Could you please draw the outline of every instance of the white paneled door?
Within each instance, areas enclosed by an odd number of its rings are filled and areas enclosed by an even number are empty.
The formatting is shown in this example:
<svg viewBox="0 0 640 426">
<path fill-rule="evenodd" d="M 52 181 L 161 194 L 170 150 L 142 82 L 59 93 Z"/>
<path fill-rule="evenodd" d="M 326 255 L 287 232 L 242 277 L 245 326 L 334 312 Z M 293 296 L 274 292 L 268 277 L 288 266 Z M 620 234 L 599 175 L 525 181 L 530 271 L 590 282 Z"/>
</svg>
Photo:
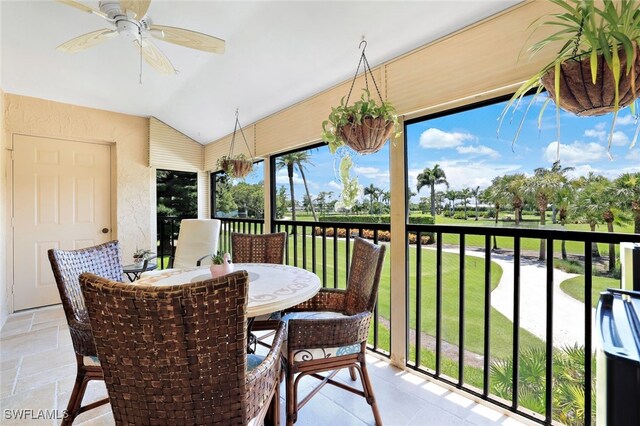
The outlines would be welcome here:
<svg viewBox="0 0 640 426">
<path fill-rule="evenodd" d="M 78 249 L 102 243 L 111 239 L 110 149 L 108 145 L 21 135 L 13 135 L 14 148 L 13 159 L 13 185 L 14 309 L 18 310 L 59 303 L 60 299 L 47 256 L 49 248 Z"/>
</svg>

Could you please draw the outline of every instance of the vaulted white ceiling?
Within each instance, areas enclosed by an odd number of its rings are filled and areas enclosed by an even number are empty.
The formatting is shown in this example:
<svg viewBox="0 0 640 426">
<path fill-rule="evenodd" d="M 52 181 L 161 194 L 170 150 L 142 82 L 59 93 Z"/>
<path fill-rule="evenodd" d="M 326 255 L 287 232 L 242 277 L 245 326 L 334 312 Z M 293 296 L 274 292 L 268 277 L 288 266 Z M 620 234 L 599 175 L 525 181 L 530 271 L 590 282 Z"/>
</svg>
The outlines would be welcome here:
<svg viewBox="0 0 640 426">
<path fill-rule="evenodd" d="M 246 125 L 352 77 L 360 55 L 358 45 L 363 35 L 368 41 L 367 56 L 372 67 L 514 5 L 518 0 L 354 1 L 153 1 L 148 12 L 154 23 L 185 28 L 209 34 L 226 40 L 226 54 L 216 55 L 157 41 L 156 45 L 165 53 L 179 71 L 178 75 L 162 76 L 143 63 L 143 83 L 139 84 L 140 58 L 130 42 L 121 37 L 109 40 L 88 50 L 73 54 L 56 51 L 56 46 L 82 34 L 108 27 L 108 23 L 98 17 L 53 1 L 1 1 L 1 87 L 6 92 L 141 116 L 154 116 L 201 143 L 208 143 L 233 131 L 235 109 L 239 107 L 241 124 Z M 98 1 L 82 1 L 88 6 L 98 9 Z M 439 72 L 435 62 L 433 72 Z"/>
</svg>

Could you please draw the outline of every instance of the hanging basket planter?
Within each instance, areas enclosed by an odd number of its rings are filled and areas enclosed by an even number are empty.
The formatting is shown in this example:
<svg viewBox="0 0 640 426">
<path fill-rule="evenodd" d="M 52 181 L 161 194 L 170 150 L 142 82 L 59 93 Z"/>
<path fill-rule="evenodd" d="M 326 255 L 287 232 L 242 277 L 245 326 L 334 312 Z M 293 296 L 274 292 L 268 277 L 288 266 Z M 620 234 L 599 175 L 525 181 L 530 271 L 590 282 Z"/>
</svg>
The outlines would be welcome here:
<svg viewBox="0 0 640 426">
<path fill-rule="evenodd" d="M 217 167 L 222 170 L 230 176 L 234 178 L 244 179 L 253 169 L 253 157 L 247 158 L 246 154 L 240 153 L 242 154 L 233 155 L 235 140 L 237 131 L 239 130 L 249 153 L 251 152 L 243 131 L 238 119 L 238 110 L 236 110 L 236 117 L 229 153 L 228 155 L 220 157 L 217 162 Z"/>
<path fill-rule="evenodd" d="M 399 125 L 396 110 L 390 102 L 383 100 L 379 89 L 376 83 L 365 54 L 366 41 L 362 40 L 364 47 L 348 95 L 342 99 L 340 105 L 332 109 L 328 119 L 322 123 L 323 130 L 322 139 L 327 142 L 332 153 L 335 153 L 338 148 L 345 145 L 362 154 L 371 154 L 380 150 L 391 137 L 394 129 L 398 135 Z M 364 69 L 365 88 L 360 99 L 349 106 L 349 101 L 361 64 Z M 372 82 L 380 102 L 370 96 L 369 87 L 369 77 Z"/>
<path fill-rule="evenodd" d="M 253 162 L 251 160 L 235 159 L 231 161 L 233 172 L 232 171 L 233 176 L 239 178 L 243 178 L 247 176 L 252 170 L 253 166 Z"/>
<path fill-rule="evenodd" d="M 339 134 L 349 147 L 358 152 L 364 154 L 371 154 L 380 150 L 389 139 L 394 128 L 394 122 L 383 118 L 364 118 L 361 124 L 346 124 L 339 129 Z"/>
<path fill-rule="evenodd" d="M 580 116 L 598 116 L 616 111 L 615 100 L 615 81 L 612 70 L 606 65 L 603 55 L 598 55 L 596 84 L 592 83 L 590 57 L 586 56 L 580 60 L 567 60 L 560 65 L 561 72 L 560 81 L 560 101 L 559 105 L 562 109 Z M 621 74 L 619 84 L 619 109 L 629 105 L 640 95 L 640 48 L 635 45 L 635 61 L 628 74 L 625 72 L 628 58 L 623 48 L 619 50 Z M 555 68 L 550 68 L 541 79 L 542 83 L 552 99 L 556 100 L 555 81 Z"/>
</svg>

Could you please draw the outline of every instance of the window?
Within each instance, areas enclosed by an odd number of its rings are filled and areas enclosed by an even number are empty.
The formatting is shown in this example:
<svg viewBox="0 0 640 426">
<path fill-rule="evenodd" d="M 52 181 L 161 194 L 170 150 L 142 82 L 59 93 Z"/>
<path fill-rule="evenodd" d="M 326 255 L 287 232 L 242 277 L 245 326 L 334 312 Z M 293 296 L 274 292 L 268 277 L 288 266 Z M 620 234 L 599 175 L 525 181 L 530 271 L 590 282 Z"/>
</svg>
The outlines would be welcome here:
<svg viewBox="0 0 640 426">
<path fill-rule="evenodd" d="M 254 163 L 252 172 L 244 179 L 236 179 L 231 177 L 224 172 L 216 172 L 211 175 L 212 201 L 212 217 L 217 218 L 243 218 L 260 219 L 264 218 L 264 160 Z"/>
</svg>

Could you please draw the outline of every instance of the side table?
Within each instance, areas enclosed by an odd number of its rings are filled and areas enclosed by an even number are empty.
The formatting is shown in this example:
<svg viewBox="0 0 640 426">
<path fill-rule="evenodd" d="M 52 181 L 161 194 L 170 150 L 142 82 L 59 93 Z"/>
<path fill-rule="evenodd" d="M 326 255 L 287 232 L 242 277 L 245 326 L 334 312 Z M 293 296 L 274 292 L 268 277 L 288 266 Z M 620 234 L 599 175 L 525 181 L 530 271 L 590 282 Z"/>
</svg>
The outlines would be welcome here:
<svg viewBox="0 0 640 426">
<path fill-rule="evenodd" d="M 149 259 L 147 259 L 141 264 L 131 264 L 123 266 L 123 271 L 127 276 L 131 282 L 138 280 L 143 272 L 155 270 L 157 267 L 157 263 L 149 263 Z"/>
</svg>

